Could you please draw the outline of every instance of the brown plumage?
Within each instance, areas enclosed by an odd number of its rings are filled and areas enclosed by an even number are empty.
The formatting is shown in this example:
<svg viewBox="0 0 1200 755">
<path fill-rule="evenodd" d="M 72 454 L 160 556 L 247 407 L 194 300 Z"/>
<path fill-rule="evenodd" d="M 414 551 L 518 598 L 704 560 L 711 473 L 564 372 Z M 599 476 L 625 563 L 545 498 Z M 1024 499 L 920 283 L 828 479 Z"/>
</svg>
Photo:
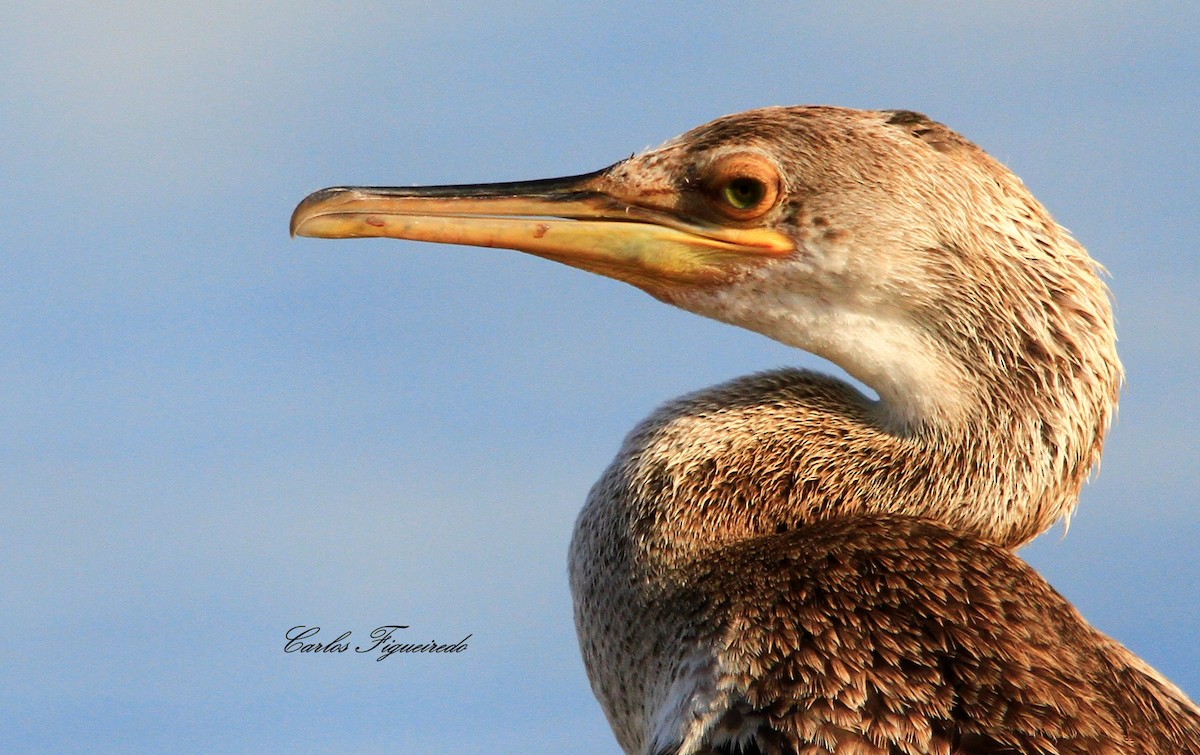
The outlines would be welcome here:
<svg viewBox="0 0 1200 755">
<path fill-rule="evenodd" d="M 1200 751 L 1200 711 L 1173 685 L 1088 623 L 1011 551 L 1070 513 L 1100 451 L 1121 382 L 1108 295 L 1089 256 L 1007 170 L 953 131 L 914 112 L 771 107 L 723 118 L 600 172 L 566 179 L 491 186 L 322 190 L 303 202 L 293 217 L 293 232 L 327 237 L 388 236 L 516 248 L 632 283 L 666 302 L 750 329 L 833 360 L 878 393 L 877 401 L 830 377 L 790 369 L 743 378 L 667 404 L 635 430 L 589 496 L 571 544 L 570 571 L 581 647 L 593 686 L 622 747 L 629 753 L 1171 753 Z"/>
<path fill-rule="evenodd" d="M 722 701 L 716 717 L 715 752 L 728 752 L 721 740 L 753 731 L 752 753 L 1052 753 L 1071 754 L 1182 752 L 1197 741 L 1196 713 L 1183 695 L 1128 666 L 1128 652 L 1095 632 L 1061 596 L 1011 553 L 926 520 L 892 516 L 827 520 L 805 529 L 752 540 L 725 549 L 698 565 L 652 616 L 690 644 L 716 648 L 727 673 L 715 685 L 738 690 L 731 706 Z"/>
</svg>

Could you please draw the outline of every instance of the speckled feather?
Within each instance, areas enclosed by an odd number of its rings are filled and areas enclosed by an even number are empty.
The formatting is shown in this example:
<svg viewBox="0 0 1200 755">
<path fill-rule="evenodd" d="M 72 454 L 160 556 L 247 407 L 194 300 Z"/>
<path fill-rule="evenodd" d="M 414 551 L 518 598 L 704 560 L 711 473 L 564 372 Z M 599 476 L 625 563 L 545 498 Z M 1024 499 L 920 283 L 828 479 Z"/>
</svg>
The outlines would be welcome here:
<svg viewBox="0 0 1200 755">
<path fill-rule="evenodd" d="M 795 255 L 733 271 L 719 284 L 689 287 L 642 285 L 662 301 L 766 334 L 834 360 L 880 394 L 874 402 L 838 379 L 787 369 L 745 378 L 671 402 L 635 429 L 593 491 L 577 523 L 570 561 L 577 626 L 592 685 L 622 746 L 628 753 L 1173 753 L 1198 751 L 1200 712 L 1179 690 L 1119 645 L 1096 631 L 1010 551 L 1070 513 L 1099 455 L 1121 380 L 1108 294 L 1090 257 L 1005 168 L 953 131 L 914 112 L 772 107 L 721 119 L 611 168 L 597 184 L 625 201 L 701 215 L 693 195 L 708 165 L 731 151 L 750 151 L 778 164 L 784 183 L 779 205 L 757 222 L 786 230 L 797 242 Z"/>
<path fill-rule="evenodd" d="M 689 575 L 687 585 L 676 592 L 663 613 L 684 617 L 695 642 L 719 649 L 722 673 L 716 684 L 738 703 L 715 724 L 713 740 L 742 733 L 762 753 L 1078 753 L 1179 752 L 1200 733 L 1193 715 L 1188 739 L 1174 736 L 1160 726 L 1162 711 L 1186 722 L 1191 715 L 1180 697 L 1146 694 L 1146 680 L 1119 673 L 1109 641 L 1091 629 L 1065 600 L 1013 554 L 928 521 L 897 516 L 834 520 L 727 548 Z"/>
</svg>

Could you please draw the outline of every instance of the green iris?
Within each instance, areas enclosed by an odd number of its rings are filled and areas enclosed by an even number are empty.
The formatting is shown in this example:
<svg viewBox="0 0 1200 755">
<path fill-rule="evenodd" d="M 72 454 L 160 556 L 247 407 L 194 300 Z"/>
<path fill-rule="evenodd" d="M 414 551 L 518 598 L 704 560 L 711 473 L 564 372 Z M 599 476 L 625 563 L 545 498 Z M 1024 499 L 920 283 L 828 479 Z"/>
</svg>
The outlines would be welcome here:
<svg viewBox="0 0 1200 755">
<path fill-rule="evenodd" d="M 758 206 L 764 198 L 766 191 L 765 185 L 757 179 L 746 177 L 739 177 L 728 182 L 723 189 L 723 197 L 731 206 L 739 210 L 747 210 Z"/>
</svg>

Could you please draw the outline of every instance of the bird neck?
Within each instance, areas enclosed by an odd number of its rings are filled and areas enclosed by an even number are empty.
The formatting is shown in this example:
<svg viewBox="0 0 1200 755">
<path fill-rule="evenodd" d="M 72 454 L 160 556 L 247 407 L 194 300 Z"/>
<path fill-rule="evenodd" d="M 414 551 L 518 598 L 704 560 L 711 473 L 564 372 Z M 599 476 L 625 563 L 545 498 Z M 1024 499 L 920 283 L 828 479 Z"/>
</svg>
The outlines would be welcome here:
<svg viewBox="0 0 1200 755">
<path fill-rule="evenodd" d="M 667 403 L 630 434 L 616 460 L 594 488 L 577 525 L 572 563 L 623 564 L 614 578 L 652 581 L 721 547 L 835 518 L 896 514 L 938 521 L 959 531 L 1010 548 L 1025 543 L 1071 511 L 1096 460 L 1113 408 L 1120 367 L 1112 362 L 1103 381 L 1083 370 L 1061 374 L 1022 368 L 975 371 L 975 379 L 991 383 L 964 387 L 949 404 L 928 393 L 935 409 L 922 413 L 920 402 L 911 402 L 899 413 L 883 398 L 875 402 L 842 380 L 807 371 L 785 370 L 746 377 Z"/>
<path fill-rule="evenodd" d="M 672 304 L 761 333 L 831 360 L 878 394 L 874 402 L 840 381 L 811 373 L 785 372 L 735 381 L 667 405 L 630 436 L 615 466 L 631 477 L 631 501 L 645 496 L 654 521 L 694 521 L 658 544 L 715 547 L 813 521 L 866 514 L 896 514 L 929 518 L 1007 548 L 1023 544 L 1072 511 L 1083 483 L 1099 457 L 1121 382 L 1109 298 L 1094 263 L 1068 233 L 1031 210 L 1038 220 L 1012 230 L 1018 241 L 996 232 L 973 238 L 974 255 L 957 250 L 967 242 L 949 238 L 939 253 L 898 263 L 874 254 L 875 266 L 905 265 L 886 273 L 845 270 L 816 252 L 750 273 L 726 286 L 671 295 Z M 904 293 L 879 283 L 896 277 L 939 282 Z M 977 271 L 944 264 L 946 258 L 987 266 Z"/>
</svg>

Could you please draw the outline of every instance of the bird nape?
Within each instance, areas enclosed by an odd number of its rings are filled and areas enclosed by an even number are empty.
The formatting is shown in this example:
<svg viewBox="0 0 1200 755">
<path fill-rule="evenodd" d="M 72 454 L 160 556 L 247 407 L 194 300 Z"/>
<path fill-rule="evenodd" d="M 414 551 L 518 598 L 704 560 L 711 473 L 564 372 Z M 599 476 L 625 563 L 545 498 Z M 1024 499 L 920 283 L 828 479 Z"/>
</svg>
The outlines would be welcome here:
<svg viewBox="0 0 1200 755">
<path fill-rule="evenodd" d="M 914 112 L 788 106 L 726 116 L 600 171 L 568 178 L 514 183 L 411 188 L 331 187 L 305 198 L 292 216 L 292 234 L 325 238 L 387 237 L 516 249 L 633 284 L 669 304 L 759 332 L 836 362 L 879 395 L 872 401 L 843 381 L 807 371 L 781 370 L 743 378 L 672 401 L 635 428 L 593 489 L 578 519 L 570 550 L 570 576 L 580 645 L 594 691 L 626 753 L 1175 753 L 1200 751 L 1200 711 L 1180 690 L 1123 647 L 1096 630 L 1012 551 L 1070 513 L 1102 447 L 1121 381 L 1109 296 L 1090 257 L 1008 170 L 954 131 Z"/>
</svg>

